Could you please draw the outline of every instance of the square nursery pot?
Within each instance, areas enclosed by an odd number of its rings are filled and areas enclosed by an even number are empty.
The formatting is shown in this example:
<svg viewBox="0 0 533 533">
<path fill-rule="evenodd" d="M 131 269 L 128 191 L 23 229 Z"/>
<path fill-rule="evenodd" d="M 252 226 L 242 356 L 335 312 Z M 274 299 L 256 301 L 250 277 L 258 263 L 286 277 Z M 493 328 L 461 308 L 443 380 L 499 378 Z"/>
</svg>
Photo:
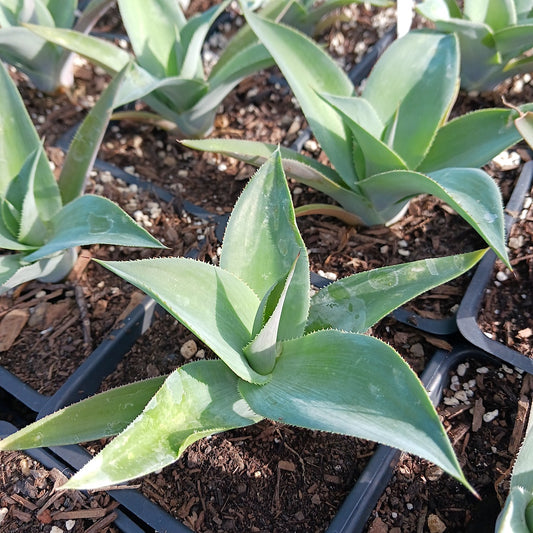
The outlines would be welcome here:
<svg viewBox="0 0 533 533">
<path fill-rule="evenodd" d="M 508 364 L 519 368 L 533 374 L 533 360 L 527 356 L 511 348 L 503 343 L 488 337 L 481 329 L 477 319 L 487 287 L 491 279 L 496 259 L 494 252 L 489 251 L 479 264 L 462 300 L 457 315 L 457 324 L 460 332 L 467 341 Z M 525 199 L 533 183 L 533 160 L 525 164 L 523 169 L 506 208 L 506 229 L 508 233 L 512 226 L 521 213 Z M 501 286 L 493 290 L 500 291 L 505 289 Z M 533 326 L 530 322 L 529 327 Z"/>
<path fill-rule="evenodd" d="M 85 362 L 59 391 L 52 398 L 45 398 L 14 378 L 1 381 L 0 396 L 5 407 L 0 424 L 0 437 L 5 437 L 26 423 L 71 403 L 95 391 L 103 379 L 132 345 L 149 327 L 160 308 L 148 297 L 127 319 L 123 328 L 105 340 L 95 352 L 101 355 Z M 390 480 L 401 454 L 399 450 L 380 445 L 377 449 L 327 529 L 326 533 L 358 533 L 362 531 L 371 513 Z M 115 525 L 125 533 L 164 531 L 182 533 L 188 533 L 190 529 L 156 505 L 138 491 L 132 489 L 108 490 L 110 496 L 118 503 Z M 436 353 L 423 373 L 421 378 L 434 404 L 438 404 L 448 380 L 450 370 L 467 358 L 487 359 L 487 354 L 471 346 L 460 346 L 451 352 L 441 350 Z M 24 452 L 48 468 L 56 468 L 68 476 L 82 467 L 92 456 L 79 444 L 41 449 L 29 450 Z"/>
</svg>

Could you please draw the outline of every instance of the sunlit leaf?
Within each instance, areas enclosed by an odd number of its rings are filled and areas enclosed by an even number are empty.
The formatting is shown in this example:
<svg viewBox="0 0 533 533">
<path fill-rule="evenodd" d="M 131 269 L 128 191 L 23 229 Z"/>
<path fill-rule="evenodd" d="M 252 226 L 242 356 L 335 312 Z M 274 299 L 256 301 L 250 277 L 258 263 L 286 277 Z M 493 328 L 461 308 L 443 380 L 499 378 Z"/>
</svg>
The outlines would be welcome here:
<svg viewBox="0 0 533 533">
<path fill-rule="evenodd" d="M 169 75 L 178 75 L 182 58 L 176 56 L 175 42 L 180 42 L 180 31 L 186 22 L 179 3 L 172 0 L 152 0 L 148 3 L 143 0 L 118 0 L 122 20 L 124 24 L 137 60 L 141 66 L 159 78 Z"/>
<path fill-rule="evenodd" d="M 131 59 L 130 54 L 126 51 L 106 40 L 83 34 L 76 31 L 57 28 L 50 28 L 28 24 L 24 26 L 37 35 L 48 41 L 73 51 L 88 59 L 113 74 L 117 73 L 125 67 Z"/>
<path fill-rule="evenodd" d="M 242 379 L 260 382 L 264 382 L 265 378 L 252 370 L 243 354 L 242 348 L 250 342 L 254 319 L 260 300 L 247 285 L 228 271 L 200 262 L 183 258 L 159 258 L 130 262 L 101 262 L 101 264 L 150 295 L 205 343 Z"/>
<path fill-rule="evenodd" d="M 36 261 L 55 252 L 75 246 L 88 245 L 97 243 L 130 246 L 162 248 L 161 244 L 114 203 L 105 198 L 92 195 L 84 195 L 66 205 L 51 221 L 51 238 L 38 250 L 26 257 L 26 261 Z"/>
<path fill-rule="evenodd" d="M 312 298 L 306 332 L 331 328 L 358 333 L 363 333 L 378 321 L 389 313 L 425 291 L 451 280 L 472 268 L 484 255 L 485 250 L 441 258 L 430 258 L 405 264 L 394 265 L 355 274 L 336 281 L 321 289 Z M 378 292 L 380 297 L 376 298 Z"/>
<path fill-rule="evenodd" d="M 61 208 L 61 204 L 55 179 L 50 168 L 37 134 L 23 102 L 14 83 L 3 65 L 0 65 L 0 113 L 0 195 L 4 194 L 13 178 L 17 175 L 26 161 L 28 154 L 36 150 L 40 150 L 40 157 L 37 170 L 39 179 L 35 187 L 39 211 L 44 219 L 49 219 Z"/>
<path fill-rule="evenodd" d="M 309 266 L 304 244 L 296 225 L 294 212 L 286 180 L 281 163 L 281 155 L 277 150 L 258 171 L 254 179 L 249 182 L 234 208 L 227 227 L 220 259 L 220 266 L 232 273 L 249 285 L 261 299 L 266 293 L 282 276 L 286 276 L 296 257 L 298 258 L 293 278 L 286 297 L 279 334 L 280 339 L 291 338 L 302 334 L 308 311 L 308 300 L 300 296 L 306 292 L 309 285 Z"/>
<path fill-rule="evenodd" d="M 114 106 L 115 97 L 126 72 L 127 66 L 122 71 L 118 73 L 101 95 L 78 129 L 68 149 L 58 182 L 63 203 L 66 204 L 84 193 L 86 181 L 92 168 Z"/>
<path fill-rule="evenodd" d="M 329 330 L 316 332 L 294 340 L 284 342 L 270 381 L 262 387 L 240 381 L 239 389 L 245 400 L 255 412 L 267 418 L 301 427 L 349 435 L 381 442 L 427 458 L 461 481 L 466 483 L 450 443 L 435 411 L 419 379 L 397 353 L 388 345 L 372 337 L 337 331 Z M 409 398 L 408 402 L 397 400 Z"/>
<path fill-rule="evenodd" d="M 0 449 L 3 450 L 58 446 L 93 440 L 116 435 L 124 429 L 137 417 L 164 382 L 165 377 L 157 377 L 147 380 L 137 382 L 103 392 L 62 409 L 42 418 L 0 441 Z"/>
<path fill-rule="evenodd" d="M 153 472 L 175 461 L 189 445 L 205 436 L 226 430 L 249 425 L 259 421 L 261 417 L 252 412 L 237 390 L 237 377 L 220 361 L 201 361 L 185 365 L 171 374 L 140 415 L 102 451 L 65 484 L 63 488 L 95 488 L 115 484 Z"/>
</svg>

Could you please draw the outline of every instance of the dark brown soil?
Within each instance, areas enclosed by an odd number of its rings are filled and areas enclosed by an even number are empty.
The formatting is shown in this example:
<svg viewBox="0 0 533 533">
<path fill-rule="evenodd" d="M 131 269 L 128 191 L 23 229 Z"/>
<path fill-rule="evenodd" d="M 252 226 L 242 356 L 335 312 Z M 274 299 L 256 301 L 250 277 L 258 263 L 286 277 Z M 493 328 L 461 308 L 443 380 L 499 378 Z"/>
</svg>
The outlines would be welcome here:
<svg viewBox="0 0 533 533">
<path fill-rule="evenodd" d="M 526 199 L 524 209 L 518 214 L 518 220 L 512 228 L 509 237 L 509 245 L 511 264 L 514 270 L 510 272 L 499 260 L 496 264 L 493 277 L 486 291 L 485 299 L 480 309 L 480 313 L 478 318 L 481 329 L 488 336 L 530 357 L 533 357 L 533 295 L 531 289 L 533 282 L 533 209 L 530 195 Z"/>
</svg>

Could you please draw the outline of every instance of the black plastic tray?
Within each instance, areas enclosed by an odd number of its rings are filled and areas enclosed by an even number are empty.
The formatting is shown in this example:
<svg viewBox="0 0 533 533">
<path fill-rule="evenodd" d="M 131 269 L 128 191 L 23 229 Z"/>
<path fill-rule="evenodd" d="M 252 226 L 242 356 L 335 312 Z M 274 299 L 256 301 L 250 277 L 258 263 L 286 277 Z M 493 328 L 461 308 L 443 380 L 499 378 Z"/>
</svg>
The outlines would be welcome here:
<svg viewBox="0 0 533 533">
<path fill-rule="evenodd" d="M 362 531 L 372 511 L 391 478 L 401 454 L 399 450 L 380 445 L 372 457 L 326 531 L 326 533 L 358 533 Z M 119 513 L 120 520 L 115 523 L 124 533 L 136 533 L 140 531 L 164 531 L 180 533 L 190 533 L 189 529 L 135 490 L 109 490 L 110 495 L 120 504 Z M 477 348 L 464 344 L 450 352 L 441 350 L 436 353 L 421 376 L 423 382 L 435 406 L 439 403 L 448 380 L 449 371 L 465 360 L 471 358 L 487 360 L 490 356 Z M 56 467 L 68 476 L 82 467 L 92 457 L 85 449 L 77 445 L 47 448 L 30 450 L 25 452 L 48 468 Z M 4 437 L 17 429 L 9 422 L 0 422 L 0 437 Z M 31 409 L 35 408 L 35 398 L 28 394 L 29 404 L 24 404 Z"/>
<path fill-rule="evenodd" d="M 489 251 L 479 264 L 462 300 L 457 315 L 457 323 L 459 330 L 466 340 L 501 360 L 530 373 L 533 373 L 533 360 L 517 351 L 495 340 L 488 338 L 482 331 L 477 321 L 478 314 L 485 293 L 485 289 L 491 278 L 496 257 L 493 251 Z M 511 228 L 515 219 L 522 209 L 525 197 L 533 183 L 533 160 L 525 164 L 506 208 L 506 218 L 505 223 L 507 232 Z"/>
</svg>

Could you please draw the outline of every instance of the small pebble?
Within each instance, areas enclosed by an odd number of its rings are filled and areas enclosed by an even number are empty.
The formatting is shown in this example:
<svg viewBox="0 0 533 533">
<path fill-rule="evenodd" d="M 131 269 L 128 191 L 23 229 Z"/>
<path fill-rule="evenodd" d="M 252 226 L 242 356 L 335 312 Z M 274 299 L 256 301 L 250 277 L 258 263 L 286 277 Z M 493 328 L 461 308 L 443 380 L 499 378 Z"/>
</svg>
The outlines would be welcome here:
<svg viewBox="0 0 533 533">
<path fill-rule="evenodd" d="M 507 281 L 508 279 L 508 275 L 503 271 L 498 271 L 496 275 L 496 279 L 501 282 Z"/>
<path fill-rule="evenodd" d="M 430 533 L 442 533 L 446 530 L 446 526 L 444 522 L 435 514 L 429 514 L 427 522 Z"/>
<path fill-rule="evenodd" d="M 421 343 L 416 343 L 411 346 L 410 350 L 411 354 L 418 357 L 422 357 L 426 354 L 424 354 L 424 349 Z"/>
<path fill-rule="evenodd" d="M 408 250 L 403 249 L 399 249 L 398 252 L 399 255 L 406 257 L 410 256 L 410 251 Z"/>
<path fill-rule="evenodd" d="M 29 462 L 26 458 L 22 458 L 20 462 L 20 466 L 22 474 L 26 477 L 30 475 L 30 467 Z"/>
<path fill-rule="evenodd" d="M 380 252 L 383 254 L 387 254 L 389 250 L 389 246 L 388 245 L 384 245 L 380 248 Z"/>
<path fill-rule="evenodd" d="M 323 277 L 329 280 L 334 281 L 337 279 L 337 274 L 333 272 L 325 272 L 322 270 L 318 270 L 318 274 Z"/>
<path fill-rule="evenodd" d="M 51 530 L 50 528 L 50 533 L 63 533 L 63 530 L 60 528 L 56 526 L 52 526 Z"/>
<path fill-rule="evenodd" d="M 508 374 L 513 374 L 513 369 L 509 367 L 504 364 L 503 363 L 502 367 L 501 367 L 504 372 Z"/>
<path fill-rule="evenodd" d="M 312 139 L 309 140 L 304 143 L 304 148 L 310 152 L 314 152 L 318 150 L 318 145 L 316 141 Z"/>
<path fill-rule="evenodd" d="M 467 403 L 468 401 L 468 397 L 466 391 L 462 390 L 460 390 L 454 394 L 454 397 L 460 401 L 460 402 Z"/>
<path fill-rule="evenodd" d="M 187 360 L 193 357 L 197 352 L 198 351 L 196 342 L 192 339 L 183 344 L 180 350 L 180 354 Z"/>
<path fill-rule="evenodd" d="M 67 531 L 71 531 L 74 527 L 76 523 L 76 521 L 74 520 L 68 520 L 65 522 L 65 526 L 67 530 Z"/>
<path fill-rule="evenodd" d="M 414 507 L 412 503 L 408 503 L 407 502 L 406 507 L 409 511 L 413 510 Z"/>
<path fill-rule="evenodd" d="M 444 472 L 441 468 L 437 466 L 432 464 L 427 467 L 425 471 L 425 477 L 430 481 L 436 481 L 442 477 L 444 473 Z"/>
<path fill-rule="evenodd" d="M 8 508 L 4 507 L 3 507 L 1 508 L 0 509 L 0 524 L 3 522 L 8 512 Z"/>
<path fill-rule="evenodd" d="M 483 418 L 484 422 L 489 423 L 495 419 L 498 416 L 499 412 L 497 408 L 496 410 L 488 412 L 483 415 Z"/>
<path fill-rule="evenodd" d="M 459 405 L 460 401 L 457 398 L 453 397 L 447 397 L 443 399 L 445 405 L 451 406 L 455 406 Z"/>
<path fill-rule="evenodd" d="M 520 248 L 524 245 L 525 241 L 525 237 L 521 235 L 517 237 L 510 237 L 508 243 L 509 248 L 515 249 L 519 249 Z"/>
<path fill-rule="evenodd" d="M 476 369 L 476 372 L 479 374 L 487 374 L 489 371 L 490 370 L 486 367 L 480 367 Z"/>
<path fill-rule="evenodd" d="M 457 375 L 461 377 L 462 377 L 465 375 L 466 371 L 469 367 L 469 364 L 467 363 L 462 363 L 458 365 L 457 370 Z"/>
<path fill-rule="evenodd" d="M 402 248 L 406 248 L 408 245 L 407 241 L 402 239 L 403 240 L 399 240 L 397 244 L 398 244 L 398 246 Z"/>
</svg>

